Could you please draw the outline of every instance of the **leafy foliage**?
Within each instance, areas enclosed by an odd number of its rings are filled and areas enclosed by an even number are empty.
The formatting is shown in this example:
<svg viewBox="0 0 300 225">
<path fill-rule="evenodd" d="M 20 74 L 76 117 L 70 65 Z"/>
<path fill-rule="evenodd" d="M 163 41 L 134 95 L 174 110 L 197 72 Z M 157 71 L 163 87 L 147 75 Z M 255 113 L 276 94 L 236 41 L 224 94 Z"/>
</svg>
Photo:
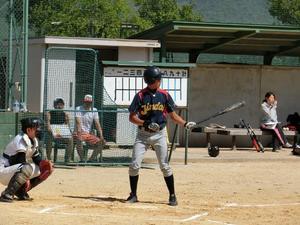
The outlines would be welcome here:
<svg viewBox="0 0 300 225">
<path fill-rule="evenodd" d="M 300 25 L 300 0 L 269 0 L 270 6 L 270 10 L 269 10 L 271 14 L 272 15 L 276 17 L 284 23 L 287 23 L 296 25 Z"/>
<path fill-rule="evenodd" d="M 176 0 L 135 0 L 135 4 L 140 18 L 147 22 L 147 26 L 150 27 L 171 20 L 197 21 L 201 21 L 201 15 L 195 11 L 195 1 L 190 1 L 186 3 L 179 6 Z"/>
<path fill-rule="evenodd" d="M 131 10 L 126 1 L 122 0 L 63 0 L 65 1 L 57 0 L 53 0 L 49 1 L 45 0 L 41 0 L 30 6 L 30 23 L 38 35 L 74 36 L 80 37 L 84 36 L 113 38 L 119 36 L 121 22 L 131 20 L 129 19 L 134 19 L 134 15 Z"/>
<path fill-rule="evenodd" d="M 47 35 L 58 36 L 96 37 L 111 38 L 121 37 L 121 26 L 123 23 L 135 25 L 133 31 L 129 25 L 126 35 L 130 35 L 134 32 L 138 32 L 168 20 L 176 20 L 201 21 L 201 16 L 194 12 L 194 3 L 191 1 L 178 7 L 177 0 L 62 0 L 37 0 L 30 3 L 30 14 L 29 21 L 32 29 L 36 32 L 37 36 Z"/>
</svg>

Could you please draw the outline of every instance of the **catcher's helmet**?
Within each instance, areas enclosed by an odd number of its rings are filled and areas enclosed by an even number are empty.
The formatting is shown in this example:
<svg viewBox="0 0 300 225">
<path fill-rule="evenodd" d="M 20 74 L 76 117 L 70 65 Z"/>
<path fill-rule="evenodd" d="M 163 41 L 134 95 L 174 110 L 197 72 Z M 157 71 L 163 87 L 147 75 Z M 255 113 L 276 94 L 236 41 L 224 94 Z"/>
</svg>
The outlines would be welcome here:
<svg viewBox="0 0 300 225">
<path fill-rule="evenodd" d="M 42 139 L 43 134 L 42 131 L 42 123 L 41 119 L 37 118 L 25 118 L 20 121 L 21 123 L 21 128 L 24 134 L 25 133 L 27 132 L 27 128 L 32 128 L 36 127 L 37 128 L 36 132 L 36 136 L 38 139 Z"/>
<path fill-rule="evenodd" d="M 217 146 L 212 146 L 208 148 L 208 153 L 210 157 L 217 157 L 219 154 L 219 147 Z"/>
<path fill-rule="evenodd" d="M 145 70 L 143 74 L 144 80 L 146 84 L 152 84 L 157 80 L 161 80 L 162 74 L 162 73 L 159 68 L 155 66 L 150 66 L 152 67 L 149 67 Z"/>
</svg>

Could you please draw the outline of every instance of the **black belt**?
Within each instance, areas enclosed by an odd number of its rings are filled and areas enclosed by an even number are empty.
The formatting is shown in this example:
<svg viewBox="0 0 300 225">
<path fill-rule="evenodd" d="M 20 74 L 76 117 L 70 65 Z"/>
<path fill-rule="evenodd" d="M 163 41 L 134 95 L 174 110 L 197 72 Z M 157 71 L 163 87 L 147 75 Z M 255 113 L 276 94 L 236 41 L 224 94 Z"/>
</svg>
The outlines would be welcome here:
<svg viewBox="0 0 300 225">
<path fill-rule="evenodd" d="M 158 131 L 154 131 L 148 128 L 142 127 L 144 126 L 142 126 L 137 127 L 141 130 L 146 131 L 150 133 L 154 133 Z M 165 126 L 161 127 L 160 127 L 159 131 L 163 129 L 164 129 Z"/>
</svg>

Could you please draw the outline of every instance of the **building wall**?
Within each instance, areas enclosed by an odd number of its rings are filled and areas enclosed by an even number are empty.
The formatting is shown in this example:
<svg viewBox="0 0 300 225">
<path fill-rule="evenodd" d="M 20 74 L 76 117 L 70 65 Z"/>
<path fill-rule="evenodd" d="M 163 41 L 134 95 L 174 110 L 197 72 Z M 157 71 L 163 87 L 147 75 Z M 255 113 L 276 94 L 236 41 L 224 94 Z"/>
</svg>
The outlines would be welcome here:
<svg viewBox="0 0 300 225">
<path fill-rule="evenodd" d="M 284 123 L 289 113 L 300 112 L 300 105 L 298 104 L 299 94 L 298 86 L 300 82 L 300 68 L 292 67 L 282 67 L 239 65 L 213 65 L 199 65 L 195 68 L 191 69 L 190 74 L 189 112 L 189 120 L 194 121 L 198 121 L 207 117 L 230 105 L 243 100 L 246 102 L 246 106 L 237 110 L 220 116 L 203 123 L 204 126 L 210 123 L 218 123 L 230 127 L 238 123 L 241 118 L 250 123 L 254 127 L 259 127 L 259 121 L 261 116 L 260 105 L 267 91 L 273 91 L 278 97 L 278 119 Z M 189 146 L 205 146 L 205 135 L 197 133 L 192 133 L 189 142 Z M 215 135 L 211 138 L 213 143 L 222 146 L 230 146 L 231 141 L 230 137 Z M 238 145 L 250 145 L 249 137 L 240 138 L 236 141 Z"/>
<path fill-rule="evenodd" d="M 137 61 L 142 62 L 147 61 L 145 62 L 152 61 L 152 48 L 143 48 L 123 47 L 119 47 L 118 52 L 118 60 L 121 61 Z"/>
<path fill-rule="evenodd" d="M 47 46 L 46 44 L 42 43 L 32 43 L 34 44 L 29 44 L 29 48 L 28 53 L 29 54 L 28 61 L 28 88 L 27 107 L 29 111 L 36 112 L 42 112 L 43 108 L 44 83 L 45 58 L 45 51 L 47 47 L 67 47 L 71 48 L 84 47 L 86 46 L 72 46 L 58 45 L 52 44 Z M 118 61 L 134 61 L 147 62 L 152 61 L 153 55 L 153 48 L 139 47 L 118 47 Z M 104 58 L 103 60 L 108 60 Z M 95 50 L 96 49 L 94 45 Z"/>
<path fill-rule="evenodd" d="M 45 46 L 41 44 L 34 44 L 29 46 L 28 51 L 28 79 L 27 86 L 28 90 L 27 95 L 27 109 L 33 112 L 41 112 L 42 110 L 42 99 L 44 87 L 44 59 L 45 49 L 44 51 Z"/>
</svg>

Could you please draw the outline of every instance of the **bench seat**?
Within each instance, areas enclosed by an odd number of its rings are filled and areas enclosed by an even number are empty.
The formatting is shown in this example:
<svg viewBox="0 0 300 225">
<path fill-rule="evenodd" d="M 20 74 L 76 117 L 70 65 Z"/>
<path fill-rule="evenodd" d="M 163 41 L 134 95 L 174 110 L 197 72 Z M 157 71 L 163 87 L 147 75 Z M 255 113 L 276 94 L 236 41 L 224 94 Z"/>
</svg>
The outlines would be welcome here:
<svg viewBox="0 0 300 225">
<path fill-rule="evenodd" d="M 236 148 L 236 137 L 239 136 L 245 136 L 249 135 L 247 129 L 245 128 L 224 128 L 226 129 L 219 128 L 203 127 L 193 128 L 192 132 L 196 132 L 205 133 L 206 135 L 207 146 L 210 147 L 211 145 L 211 134 L 226 135 L 231 136 L 232 138 L 232 149 L 235 150 Z M 254 129 L 253 130 L 256 136 L 262 136 L 273 135 L 273 133 L 272 131 L 257 129 L 258 128 Z M 296 143 L 297 139 L 297 131 L 292 131 L 288 130 L 288 131 L 285 130 L 283 131 L 286 136 L 293 136 L 294 138 L 294 143 Z M 275 139 L 274 135 L 273 138 L 273 143 Z"/>
</svg>

